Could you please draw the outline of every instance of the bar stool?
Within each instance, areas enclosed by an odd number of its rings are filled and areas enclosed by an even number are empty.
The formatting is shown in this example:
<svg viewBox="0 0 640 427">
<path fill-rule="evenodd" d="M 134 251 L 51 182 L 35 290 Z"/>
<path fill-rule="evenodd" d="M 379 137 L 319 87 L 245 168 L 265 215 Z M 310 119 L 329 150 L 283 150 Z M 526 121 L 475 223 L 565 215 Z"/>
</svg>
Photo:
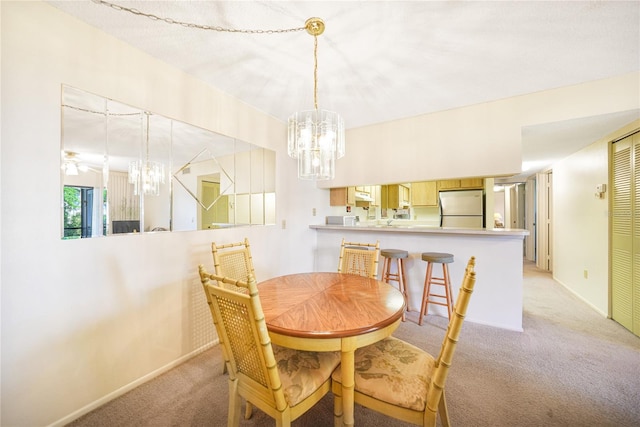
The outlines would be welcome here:
<svg viewBox="0 0 640 427">
<path fill-rule="evenodd" d="M 447 253 L 426 252 L 421 255 L 422 260 L 427 262 L 427 266 L 421 308 L 418 325 L 422 325 L 423 317 L 428 313 L 428 303 L 439 305 L 446 306 L 447 310 L 448 318 L 451 319 L 453 308 L 453 300 L 448 265 L 454 261 L 454 255 Z M 433 277 L 433 264 L 442 264 L 442 277 Z M 444 294 L 433 293 L 432 285 L 439 285 L 444 287 Z"/>
<path fill-rule="evenodd" d="M 405 301 L 406 311 L 409 311 L 408 293 L 406 286 L 406 274 L 405 270 L 404 259 L 408 258 L 408 253 L 406 250 L 392 249 L 383 249 L 380 253 L 384 259 L 382 273 L 382 281 L 390 284 L 390 281 L 394 281 L 398 283 L 398 290 L 403 294 Z M 396 262 L 396 273 L 391 273 L 391 264 L 394 259 Z M 402 320 L 405 321 L 405 316 L 403 312 Z"/>
</svg>

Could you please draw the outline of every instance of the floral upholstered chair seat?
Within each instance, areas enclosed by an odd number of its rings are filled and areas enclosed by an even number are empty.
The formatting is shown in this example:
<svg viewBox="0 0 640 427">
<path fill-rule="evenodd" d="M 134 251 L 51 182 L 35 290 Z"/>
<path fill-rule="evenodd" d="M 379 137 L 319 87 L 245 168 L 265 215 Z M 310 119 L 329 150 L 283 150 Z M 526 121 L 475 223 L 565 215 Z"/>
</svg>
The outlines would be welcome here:
<svg viewBox="0 0 640 427">
<path fill-rule="evenodd" d="M 284 392 L 285 397 L 289 405 L 293 407 L 319 388 L 321 384 L 325 382 L 332 372 L 340 363 L 340 352 L 315 352 L 295 350 L 279 346 L 272 344 L 272 346 Z"/>
<path fill-rule="evenodd" d="M 363 406 L 393 418 L 424 427 L 436 427 L 438 416 L 442 426 L 448 427 L 450 423 L 444 391 L 447 377 L 471 296 L 476 282 L 475 257 L 471 256 L 468 262 L 462 284 L 460 288 L 453 316 L 450 321 L 437 358 L 406 342 L 396 338 L 390 337 L 355 351 L 354 401 Z M 342 402 L 342 380 L 340 370 L 335 370 L 332 376 L 332 389 L 335 407 L 339 408 Z M 341 421 L 341 413 L 335 410 L 334 417 L 336 425 Z"/>
<path fill-rule="evenodd" d="M 435 361 L 432 356 L 420 349 L 408 343 L 393 337 L 388 337 L 376 343 L 356 350 L 355 355 L 355 388 L 358 392 L 394 405 L 403 407 L 417 411 L 424 411 L 426 403 L 427 393 Z M 341 369 L 336 369 L 332 376 L 333 381 L 341 383 Z"/>
</svg>

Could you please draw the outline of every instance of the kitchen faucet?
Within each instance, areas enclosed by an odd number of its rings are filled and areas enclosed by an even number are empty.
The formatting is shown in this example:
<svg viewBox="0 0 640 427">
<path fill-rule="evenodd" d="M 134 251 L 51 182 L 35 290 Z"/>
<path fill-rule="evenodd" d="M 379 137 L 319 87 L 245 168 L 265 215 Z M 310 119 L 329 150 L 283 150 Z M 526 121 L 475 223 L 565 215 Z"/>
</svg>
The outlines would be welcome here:
<svg viewBox="0 0 640 427">
<path fill-rule="evenodd" d="M 393 220 L 394 219 L 388 219 L 387 222 L 387 226 L 390 226 Z"/>
</svg>

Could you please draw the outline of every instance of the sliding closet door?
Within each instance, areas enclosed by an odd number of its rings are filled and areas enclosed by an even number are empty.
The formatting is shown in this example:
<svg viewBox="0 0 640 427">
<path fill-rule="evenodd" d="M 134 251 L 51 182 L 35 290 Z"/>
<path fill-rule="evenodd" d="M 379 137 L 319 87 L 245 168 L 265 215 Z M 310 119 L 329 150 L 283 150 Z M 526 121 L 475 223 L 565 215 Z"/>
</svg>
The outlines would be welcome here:
<svg viewBox="0 0 640 427">
<path fill-rule="evenodd" d="M 612 221 L 611 276 L 612 280 L 611 297 L 611 313 L 613 319 L 635 334 L 640 336 L 640 133 L 635 133 L 613 144 L 613 177 L 612 200 Z"/>
</svg>

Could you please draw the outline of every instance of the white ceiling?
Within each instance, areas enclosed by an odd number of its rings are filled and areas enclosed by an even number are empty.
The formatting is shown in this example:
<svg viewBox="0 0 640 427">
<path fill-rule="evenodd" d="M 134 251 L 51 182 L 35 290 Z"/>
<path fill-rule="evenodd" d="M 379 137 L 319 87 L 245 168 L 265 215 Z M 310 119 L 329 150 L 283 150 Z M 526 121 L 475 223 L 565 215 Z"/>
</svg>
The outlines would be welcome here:
<svg viewBox="0 0 640 427">
<path fill-rule="evenodd" d="M 324 20 L 327 29 L 318 39 L 318 103 L 320 108 L 337 111 L 344 117 L 347 129 L 626 74 L 640 71 L 640 1 L 206 1 L 112 1 L 116 4 L 160 17 L 193 24 L 234 29 L 276 30 L 304 27 L 306 19 L 316 16 Z M 243 34 L 191 28 L 115 9 L 95 1 L 48 1 L 54 6 L 142 50 L 283 121 L 293 112 L 313 108 L 313 37 L 304 31 L 270 34 Z M 620 113 L 523 129 L 523 161 L 538 162 L 538 170 L 640 117 L 640 111 Z"/>
</svg>

